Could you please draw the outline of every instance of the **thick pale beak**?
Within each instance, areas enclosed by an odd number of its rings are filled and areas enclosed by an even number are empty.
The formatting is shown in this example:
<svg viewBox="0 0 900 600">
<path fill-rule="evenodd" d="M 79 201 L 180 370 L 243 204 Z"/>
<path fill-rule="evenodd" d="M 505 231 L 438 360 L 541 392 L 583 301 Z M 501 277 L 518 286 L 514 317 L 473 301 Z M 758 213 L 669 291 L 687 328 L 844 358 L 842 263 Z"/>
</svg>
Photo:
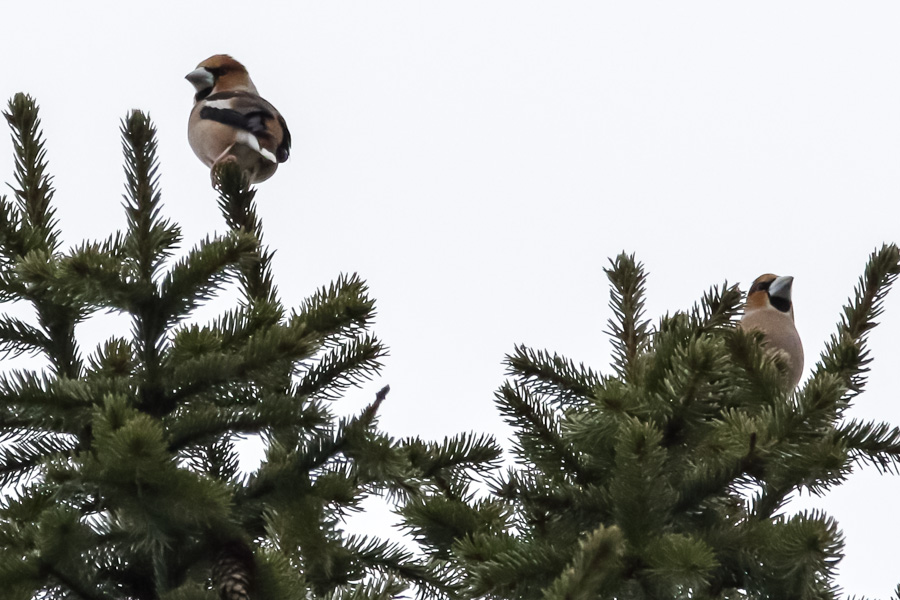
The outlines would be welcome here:
<svg viewBox="0 0 900 600">
<path fill-rule="evenodd" d="M 189 73 L 185 77 L 195 88 L 199 92 L 213 87 L 215 82 L 215 78 L 212 73 L 205 68 L 201 67 Z"/>
<path fill-rule="evenodd" d="M 783 299 L 787 301 L 791 301 L 791 291 L 793 279 L 793 276 L 782 276 L 776 278 L 770 285 L 768 289 L 769 296 Z"/>
</svg>

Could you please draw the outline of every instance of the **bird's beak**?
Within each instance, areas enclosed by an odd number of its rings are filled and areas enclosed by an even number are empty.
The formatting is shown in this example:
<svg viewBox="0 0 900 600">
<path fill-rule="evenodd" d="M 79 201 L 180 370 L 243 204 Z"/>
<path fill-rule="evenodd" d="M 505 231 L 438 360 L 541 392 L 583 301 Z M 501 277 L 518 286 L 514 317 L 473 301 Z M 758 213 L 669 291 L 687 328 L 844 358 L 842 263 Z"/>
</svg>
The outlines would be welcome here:
<svg viewBox="0 0 900 600">
<path fill-rule="evenodd" d="M 205 68 L 201 67 L 189 73 L 185 77 L 196 89 L 198 92 L 213 87 L 215 83 L 215 78 L 211 72 Z"/>
<path fill-rule="evenodd" d="M 794 278 L 791 276 L 782 276 L 776 278 L 770 285 L 768 289 L 769 296 L 783 299 L 787 301 L 791 301 L 791 293 L 792 283 Z"/>
</svg>

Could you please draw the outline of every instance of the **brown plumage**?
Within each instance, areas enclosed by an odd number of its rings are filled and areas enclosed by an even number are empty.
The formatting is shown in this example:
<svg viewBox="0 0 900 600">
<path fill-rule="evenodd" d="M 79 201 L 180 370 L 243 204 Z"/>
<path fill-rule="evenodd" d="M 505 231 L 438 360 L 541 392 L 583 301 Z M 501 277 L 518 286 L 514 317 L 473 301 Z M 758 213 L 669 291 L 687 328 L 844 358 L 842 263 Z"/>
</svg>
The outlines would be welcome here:
<svg viewBox="0 0 900 600">
<path fill-rule="evenodd" d="M 291 141 L 290 134 L 284 119 L 270 103 L 260 97 L 245 67 L 228 55 L 214 55 L 199 64 L 186 78 L 196 88 L 195 103 L 189 119 L 188 134 L 191 147 L 204 164 L 211 168 L 215 184 L 215 166 L 225 161 L 236 162 L 249 176 L 251 183 L 258 183 L 272 176 L 280 163 L 285 162 L 289 156 Z"/>
<path fill-rule="evenodd" d="M 793 277 L 787 276 L 781 277 L 771 274 L 763 274 L 754 281 L 748 293 L 744 316 L 740 323 L 741 327 L 748 330 L 756 330 L 764 333 L 766 347 L 784 351 L 789 367 L 787 376 L 791 391 L 798 384 L 802 375 L 804 359 L 801 341 L 795 326 L 791 292 Z"/>
</svg>

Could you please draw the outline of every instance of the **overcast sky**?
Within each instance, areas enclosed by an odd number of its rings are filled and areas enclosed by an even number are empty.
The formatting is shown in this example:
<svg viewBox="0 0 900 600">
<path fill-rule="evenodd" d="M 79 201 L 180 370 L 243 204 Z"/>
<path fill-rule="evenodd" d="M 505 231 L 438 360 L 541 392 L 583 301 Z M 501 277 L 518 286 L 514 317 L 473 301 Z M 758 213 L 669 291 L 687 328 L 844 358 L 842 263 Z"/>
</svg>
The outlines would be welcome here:
<svg viewBox="0 0 900 600">
<path fill-rule="evenodd" d="M 187 145 L 186 125 L 194 91 L 183 76 L 211 54 L 229 53 L 245 64 L 258 88 L 286 117 L 295 140 L 291 160 L 259 188 L 257 199 L 282 299 L 292 306 L 342 272 L 358 272 L 369 282 L 380 313 L 374 330 L 392 349 L 382 375 L 338 406 L 339 411 L 356 410 L 387 382 L 392 388 L 380 425 L 394 436 L 420 435 L 431 440 L 470 429 L 509 436 L 493 405 L 493 392 L 503 380 L 502 358 L 517 343 L 550 349 L 609 374 L 607 259 L 624 250 L 636 253 L 649 272 L 647 307 L 651 318 L 691 306 L 709 286 L 728 280 L 746 286 L 760 273 L 793 274 L 796 321 L 805 347 L 808 371 L 817 359 L 873 248 L 898 240 L 900 190 L 900 4 L 889 2 L 447 2 L 41 2 L 6 2 L 0 46 L 0 100 L 25 90 L 39 101 L 65 244 L 104 237 L 125 225 L 119 120 L 133 107 L 149 112 L 158 129 L 165 216 L 182 224 L 187 247 L 213 231 L 225 231 L 206 170 Z M 896 504 L 900 482 L 867 469 L 813 505 L 837 517 L 848 540 L 838 582 L 850 593 L 887 597 L 899 580 L 895 550 L 900 528 Z M 899 423 L 900 290 L 895 290 L 870 341 L 874 358 L 869 385 L 850 415 Z M 84 328 L 85 352 L 120 326 L 114 317 L 100 317 Z M 0 181 L 12 181 L 12 146 L 0 135 Z"/>
</svg>

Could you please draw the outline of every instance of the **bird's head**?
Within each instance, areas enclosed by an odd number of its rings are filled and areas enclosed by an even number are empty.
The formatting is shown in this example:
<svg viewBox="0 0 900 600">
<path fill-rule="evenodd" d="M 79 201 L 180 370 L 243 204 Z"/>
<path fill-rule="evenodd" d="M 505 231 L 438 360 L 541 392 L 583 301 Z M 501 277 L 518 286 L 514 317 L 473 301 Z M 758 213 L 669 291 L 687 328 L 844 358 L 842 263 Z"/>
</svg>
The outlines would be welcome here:
<svg viewBox="0 0 900 600">
<path fill-rule="evenodd" d="M 771 308 L 790 315 L 793 320 L 794 316 L 791 295 L 793 276 L 777 276 L 773 274 L 764 274 L 755 279 L 748 293 L 746 307 L 746 311 Z"/>
<path fill-rule="evenodd" d="M 210 57 L 199 64 L 196 69 L 184 76 L 198 90 L 194 101 L 199 101 L 215 92 L 228 91 L 244 91 L 254 93 L 258 93 L 252 81 L 246 68 L 239 62 L 228 55 L 221 54 Z"/>
</svg>

